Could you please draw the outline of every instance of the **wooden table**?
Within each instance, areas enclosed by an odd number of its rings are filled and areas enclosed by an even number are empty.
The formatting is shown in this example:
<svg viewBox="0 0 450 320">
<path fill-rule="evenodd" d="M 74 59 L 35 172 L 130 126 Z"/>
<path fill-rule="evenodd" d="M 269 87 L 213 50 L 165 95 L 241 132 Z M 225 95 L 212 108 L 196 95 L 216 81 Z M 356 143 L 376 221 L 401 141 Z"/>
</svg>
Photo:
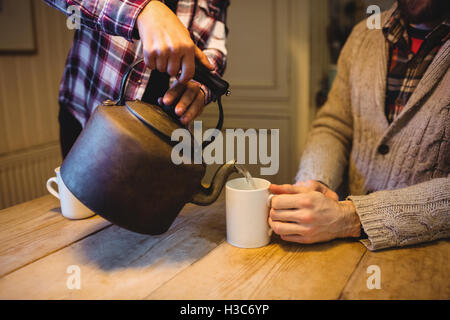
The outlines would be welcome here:
<svg viewBox="0 0 450 320">
<path fill-rule="evenodd" d="M 443 240 L 407 248 L 374 252 L 367 251 L 358 241 L 340 240 L 314 245 L 304 245 L 287 243 L 274 236 L 270 245 L 257 249 L 239 249 L 228 244 L 225 240 L 225 216 L 224 201 L 220 200 L 210 207 L 187 205 L 168 232 L 159 236 L 145 236 L 122 229 L 97 216 L 88 219 L 75 221 L 68 220 L 61 216 L 58 201 L 50 195 L 0 211 L 0 299 L 446 299 L 450 298 L 449 260 L 450 246 L 449 241 Z M 372 265 L 379 266 L 381 273 L 381 289 L 367 289 L 368 276 L 367 268 Z M 67 289 L 68 278 L 74 275 L 69 267 L 74 265 L 79 267 L 81 289 Z"/>
</svg>

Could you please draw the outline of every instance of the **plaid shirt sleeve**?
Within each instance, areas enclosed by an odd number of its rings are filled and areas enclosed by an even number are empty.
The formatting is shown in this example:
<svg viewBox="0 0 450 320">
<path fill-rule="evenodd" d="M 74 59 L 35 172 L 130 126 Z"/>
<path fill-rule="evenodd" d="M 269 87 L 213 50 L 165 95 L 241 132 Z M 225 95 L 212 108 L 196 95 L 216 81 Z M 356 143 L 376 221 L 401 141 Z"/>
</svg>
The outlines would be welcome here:
<svg viewBox="0 0 450 320">
<path fill-rule="evenodd" d="M 81 24 L 94 30 L 101 31 L 113 36 L 121 36 L 130 41 L 132 41 L 133 30 L 138 16 L 142 10 L 151 0 L 136 0 L 132 1 L 128 0 L 44 0 L 46 3 L 68 15 L 72 14 L 69 7 L 72 6 L 79 9 Z"/>
<path fill-rule="evenodd" d="M 206 45 L 203 51 L 208 58 L 208 59 L 215 68 L 213 72 L 221 76 L 223 76 L 226 66 L 226 61 L 227 51 L 225 45 L 225 24 L 220 21 L 216 21 L 214 27 Z M 200 86 L 205 95 L 205 105 L 216 99 L 211 92 L 205 85 L 201 84 Z"/>
<path fill-rule="evenodd" d="M 198 39 L 197 44 L 203 51 L 215 68 L 213 72 L 218 75 L 223 76 L 226 66 L 227 59 L 226 38 L 228 30 L 226 26 L 227 8 L 229 5 L 229 0 L 199 0 L 198 5 L 201 10 L 194 19 L 191 28 L 191 33 L 194 39 Z M 216 99 L 216 98 L 208 88 L 201 84 L 200 86 L 205 95 L 205 105 Z"/>
<path fill-rule="evenodd" d="M 133 36 L 137 17 L 149 0 L 44 0 L 50 5 L 58 9 L 68 16 L 74 13 L 67 11 L 72 4 L 79 9 L 81 18 L 81 25 L 79 29 L 75 30 L 73 43 L 67 58 L 64 73 L 59 92 L 59 102 L 61 106 L 68 109 L 80 123 L 84 126 L 92 113 L 97 106 L 107 99 L 114 100 L 118 97 L 122 77 L 130 64 L 142 57 L 142 42 Z M 222 75 L 225 69 L 227 52 L 225 47 L 226 25 L 226 10 L 229 4 L 229 0 L 178 0 L 177 15 L 189 31 L 193 41 L 204 52 L 215 67 L 215 73 Z M 141 64 L 137 66 L 130 76 L 126 89 L 126 99 L 133 100 L 141 98 L 146 88 L 151 71 Z M 206 104 L 215 99 L 208 88 L 201 86 L 204 92 Z"/>
</svg>

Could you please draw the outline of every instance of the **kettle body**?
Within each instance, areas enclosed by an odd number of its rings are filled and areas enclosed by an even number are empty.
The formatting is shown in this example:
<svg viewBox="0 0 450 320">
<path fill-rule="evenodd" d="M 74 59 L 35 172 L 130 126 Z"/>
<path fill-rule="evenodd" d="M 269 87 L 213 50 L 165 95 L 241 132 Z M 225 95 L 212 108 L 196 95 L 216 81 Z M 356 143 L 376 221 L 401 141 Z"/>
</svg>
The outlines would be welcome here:
<svg viewBox="0 0 450 320">
<path fill-rule="evenodd" d="M 184 128 L 159 106 L 153 105 L 140 101 L 127 101 L 123 103 L 114 102 L 106 102 L 96 108 L 74 145 L 61 165 L 61 176 L 68 189 L 84 204 L 96 213 L 115 224 L 135 232 L 154 235 L 163 233 L 167 231 L 185 204 L 191 202 L 200 205 L 208 205 L 217 199 L 228 176 L 235 171 L 234 160 L 219 168 L 210 186 L 205 187 L 201 182 L 206 170 L 206 164 L 196 164 L 192 161 L 175 165 L 171 159 L 172 149 L 175 142 L 171 141 L 171 134 L 174 130 Z M 191 134 L 192 146 L 197 143 Z"/>
</svg>

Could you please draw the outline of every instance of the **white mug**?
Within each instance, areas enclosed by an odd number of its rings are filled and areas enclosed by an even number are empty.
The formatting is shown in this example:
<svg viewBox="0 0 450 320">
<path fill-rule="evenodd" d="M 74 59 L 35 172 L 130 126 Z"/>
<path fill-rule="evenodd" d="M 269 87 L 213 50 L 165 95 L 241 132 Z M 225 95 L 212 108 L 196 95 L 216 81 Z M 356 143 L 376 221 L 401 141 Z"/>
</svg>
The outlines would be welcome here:
<svg viewBox="0 0 450 320">
<path fill-rule="evenodd" d="M 268 223 L 269 209 L 272 196 L 269 191 L 270 182 L 266 180 L 257 178 L 253 178 L 256 189 L 252 189 L 247 183 L 245 178 L 240 178 L 231 180 L 226 183 L 226 214 L 227 242 L 234 246 L 242 248 L 256 248 L 266 246 L 270 241 L 272 231 Z"/>
<path fill-rule="evenodd" d="M 61 211 L 64 217 L 71 219 L 82 219 L 90 217 L 96 214 L 93 212 L 82 203 L 71 193 L 62 180 L 60 173 L 60 169 L 59 167 L 55 169 L 56 177 L 52 177 L 48 179 L 46 185 L 49 192 L 54 196 L 60 200 L 61 206 Z M 53 188 L 52 183 L 57 184 L 58 188 L 58 192 Z"/>
</svg>

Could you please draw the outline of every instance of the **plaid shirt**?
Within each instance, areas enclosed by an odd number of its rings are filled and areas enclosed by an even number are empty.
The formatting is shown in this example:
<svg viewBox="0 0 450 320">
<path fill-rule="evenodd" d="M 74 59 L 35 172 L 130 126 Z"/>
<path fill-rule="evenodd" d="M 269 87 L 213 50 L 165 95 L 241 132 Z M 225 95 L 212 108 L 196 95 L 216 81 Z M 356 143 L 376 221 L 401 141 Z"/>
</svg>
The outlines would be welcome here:
<svg viewBox="0 0 450 320">
<path fill-rule="evenodd" d="M 143 57 L 141 40 L 136 40 L 136 20 L 139 14 L 150 0 L 44 0 L 50 5 L 71 16 L 70 6 L 79 7 L 81 27 L 75 31 L 73 43 L 67 59 L 59 94 L 59 103 L 68 109 L 83 126 L 95 108 L 105 100 L 110 99 L 114 100 L 118 97 L 121 79 L 128 66 L 137 59 Z M 226 30 L 226 11 L 229 0 L 179 0 L 176 13 L 181 22 L 187 27 L 194 42 L 204 52 L 215 67 L 215 72 L 222 75 L 225 69 L 227 51 L 225 46 Z M 131 100 L 140 99 L 144 93 L 151 71 L 140 64 L 134 70 L 130 76 L 126 92 L 126 99 Z M 202 86 L 205 96 L 205 102 L 209 103 L 212 99 L 210 90 Z"/>
<path fill-rule="evenodd" d="M 448 40 L 450 35 L 450 19 L 446 19 L 423 37 L 423 43 L 418 38 L 415 42 L 408 33 L 408 29 L 401 17 L 399 9 L 396 9 L 393 14 L 383 27 L 383 32 L 390 46 L 390 54 L 386 93 L 386 115 L 389 123 L 395 120 L 402 111 L 421 79 L 425 72 L 444 42 Z"/>
</svg>

